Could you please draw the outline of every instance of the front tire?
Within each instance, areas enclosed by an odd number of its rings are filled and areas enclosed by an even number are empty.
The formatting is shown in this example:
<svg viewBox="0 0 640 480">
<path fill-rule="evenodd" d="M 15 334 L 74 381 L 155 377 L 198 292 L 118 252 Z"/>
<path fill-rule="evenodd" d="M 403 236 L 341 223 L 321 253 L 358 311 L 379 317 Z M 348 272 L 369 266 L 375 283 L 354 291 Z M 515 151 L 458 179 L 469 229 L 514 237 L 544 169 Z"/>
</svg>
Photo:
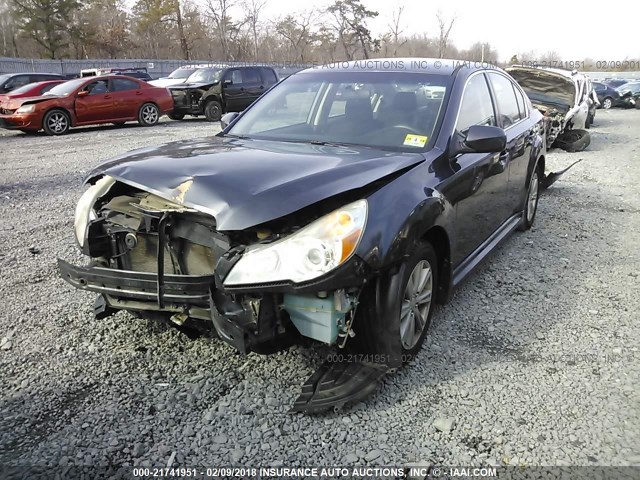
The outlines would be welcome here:
<svg viewBox="0 0 640 480">
<path fill-rule="evenodd" d="M 540 184 L 543 173 L 538 166 L 532 174 L 529 184 L 526 197 L 522 220 L 517 230 L 524 231 L 529 230 L 532 226 L 534 222 L 539 200 Z"/>
<path fill-rule="evenodd" d="M 143 126 L 153 126 L 157 124 L 160 117 L 160 113 L 159 109 L 155 104 L 151 103 L 146 103 L 141 106 L 139 111 L 138 118 L 139 123 Z"/>
<path fill-rule="evenodd" d="M 364 311 L 357 320 L 355 329 L 358 346 L 368 354 L 381 358 L 391 366 L 396 367 L 408 362 L 418 353 L 421 348 L 429 328 L 435 304 L 435 294 L 438 283 L 438 265 L 435 251 L 429 242 L 421 242 L 416 244 L 413 250 L 396 271 L 383 274 L 377 281 L 375 287 L 371 286 L 363 297 Z"/>
<path fill-rule="evenodd" d="M 71 122 L 69 115 L 64 111 L 59 109 L 55 109 L 46 113 L 43 120 L 43 129 L 47 135 L 53 136 L 64 135 L 70 130 Z"/>
<path fill-rule="evenodd" d="M 219 121 L 222 115 L 222 106 L 219 101 L 213 100 L 209 100 L 206 104 L 204 109 L 204 113 L 207 120 L 211 122 L 215 122 Z"/>
</svg>

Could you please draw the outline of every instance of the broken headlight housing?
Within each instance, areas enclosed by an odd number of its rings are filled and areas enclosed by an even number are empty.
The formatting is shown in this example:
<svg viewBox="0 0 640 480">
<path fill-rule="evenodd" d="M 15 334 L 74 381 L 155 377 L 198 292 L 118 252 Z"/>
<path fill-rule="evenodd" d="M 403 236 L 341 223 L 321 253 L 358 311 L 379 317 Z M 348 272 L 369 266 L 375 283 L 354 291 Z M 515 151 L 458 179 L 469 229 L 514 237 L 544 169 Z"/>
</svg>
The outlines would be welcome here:
<svg viewBox="0 0 640 480">
<path fill-rule="evenodd" d="M 298 283 L 312 280 L 329 272 L 346 262 L 355 251 L 364 231 L 367 215 L 367 200 L 359 200 L 322 217 L 287 237 L 268 244 L 249 247 L 224 280 L 224 285 L 232 286 L 283 281 Z"/>
<path fill-rule="evenodd" d="M 88 225 L 90 221 L 96 219 L 97 215 L 93 208 L 96 201 L 101 197 L 106 194 L 115 182 L 112 177 L 105 175 L 87 190 L 81 197 L 76 207 L 74 222 L 74 228 L 76 239 L 80 247 L 84 247 Z"/>
</svg>

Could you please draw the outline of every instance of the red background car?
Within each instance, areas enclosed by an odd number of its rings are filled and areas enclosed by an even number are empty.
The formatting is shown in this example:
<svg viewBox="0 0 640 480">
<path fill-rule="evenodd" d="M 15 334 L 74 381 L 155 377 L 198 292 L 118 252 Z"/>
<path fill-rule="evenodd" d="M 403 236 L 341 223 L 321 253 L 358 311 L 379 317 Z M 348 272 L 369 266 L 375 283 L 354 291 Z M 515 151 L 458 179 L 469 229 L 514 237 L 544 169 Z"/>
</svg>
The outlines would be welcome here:
<svg viewBox="0 0 640 480">
<path fill-rule="evenodd" d="M 35 132 L 43 128 L 48 135 L 63 135 L 72 127 L 105 123 L 123 124 L 128 121 L 137 121 L 144 126 L 156 125 L 161 116 L 173 110 L 173 98 L 165 87 L 155 87 L 143 81 L 120 75 L 110 75 L 72 80 L 55 86 L 44 95 L 34 97 L 10 99 L 2 107 L 0 114 L 0 127 L 28 132 Z"/>
<path fill-rule="evenodd" d="M 36 82 L 25 85 L 9 92 L 5 94 L 0 94 L 0 109 L 2 104 L 10 99 L 38 96 L 42 95 L 58 84 L 64 83 L 67 80 L 50 80 L 48 81 Z"/>
</svg>

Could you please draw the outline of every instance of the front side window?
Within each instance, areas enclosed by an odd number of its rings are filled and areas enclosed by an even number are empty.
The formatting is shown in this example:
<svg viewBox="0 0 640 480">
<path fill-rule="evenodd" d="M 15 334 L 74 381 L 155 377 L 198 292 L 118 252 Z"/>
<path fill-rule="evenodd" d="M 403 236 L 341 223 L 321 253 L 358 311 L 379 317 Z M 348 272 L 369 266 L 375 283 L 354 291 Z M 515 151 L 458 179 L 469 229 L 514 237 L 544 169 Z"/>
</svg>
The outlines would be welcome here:
<svg viewBox="0 0 640 480">
<path fill-rule="evenodd" d="M 103 94 L 108 92 L 108 84 L 107 80 L 101 80 L 93 82 L 86 86 L 84 90 L 88 91 L 90 95 L 94 95 Z"/>
<path fill-rule="evenodd" d="M 520 120 L 520 112 L 514 89 L 513 83 L 507 78 L 502 75 L 493 73 L 488 73 L 494 92 L 503 128 L 507 128 Z"/>
<path fill-rule="evenodd" d="M 482 73 L 473 76 L 469 79 L 464 91 L 456 128 L 460 132 L 465 134 L 472 125 L 484 125 L 497 126 L 496 118 L 491 97 L 485 77 Z"/>
<path fill-rule="evenodd" d="M 448 90 L 451 78 L 443 75 L 402 72 L 331 72 L 315 71 L 289 77 L 260 98 L 231 128 L 227 134 L 283 141 L 361 145 L 403 151 L 414 151 L 428 149 L 437 124 L 444 110 L 445 97 L 425 98 L 425 88 L 444 93 Z"/>
</svg>

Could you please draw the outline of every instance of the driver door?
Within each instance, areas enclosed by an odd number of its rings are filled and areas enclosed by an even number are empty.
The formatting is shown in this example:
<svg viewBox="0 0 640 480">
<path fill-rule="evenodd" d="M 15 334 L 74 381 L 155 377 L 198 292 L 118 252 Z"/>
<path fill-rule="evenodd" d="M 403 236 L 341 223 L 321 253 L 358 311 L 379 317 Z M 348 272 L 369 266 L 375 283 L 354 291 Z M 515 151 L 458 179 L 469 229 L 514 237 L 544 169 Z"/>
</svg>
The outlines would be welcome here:
<svg viewBox="0 0 640 480">
<path fill-rule="evenodd" d="M 455 248 L 452 248 L 454 266 L 470 255 L 501 226 L 508 216 L 505 206 L 508 202 L 508 157 L 503 151 L 490 153 L 462 153 L 449 160 L 455 173 L 444 182 L 443 193 L 454 206 L 456 218 Z M 485 125 L 498 126 L 497 116 L 485 75 L 479 72 L 469 78 L 465 87 L 454 136 L 460 134 L 464 136 L 469 128 L 474 125 Z"/>
<path fill-rule="evenodd" d="M 89 93 L 85 96 L 77 97 L 75 103 L 75 109 L 78 124 L 87 123 L 98 123 L 102 121 L 113 119 L 114 115 L 115 102 L 112 94 L 109 89 L 108 79 L 95 80 L 85 85 L 80 91 L 85 91 Z"/>
</svg>

